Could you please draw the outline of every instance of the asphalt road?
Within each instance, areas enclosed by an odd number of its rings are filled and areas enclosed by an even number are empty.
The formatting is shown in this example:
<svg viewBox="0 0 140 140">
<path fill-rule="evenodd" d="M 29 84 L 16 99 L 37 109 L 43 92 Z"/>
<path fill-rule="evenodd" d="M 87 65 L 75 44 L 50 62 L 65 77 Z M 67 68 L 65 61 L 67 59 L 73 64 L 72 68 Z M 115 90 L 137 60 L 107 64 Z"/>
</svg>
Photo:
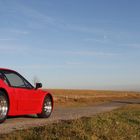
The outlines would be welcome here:
<svg viewBox="0 0 140 140">
<path fill-rule="evenodd" d="M 46 125 L 49 123 L 59 122 L 61 120 L 67 120 L 79 118 L 85 116 L 92 116 L 97 114 L 100 113 L 111 111 L 118 108 L 128 104 L 140 104 L 140 99 L 128 99 L 126 100 L 115 100 L 111 102 L 107 103 L 99 104 L 101 105 L 91 106 L 82 107 L 70 108 L 61 108 L 55 107 L 53 112 L 50 118 L 46 119 L 40 119 L 34 116 L 24 116 L 8 118 L 4 123 L 0 124 L 0 134 L 9 133 L 16 130 L 26 129 L 31 127 L 42 126 Z"/>
</svg>

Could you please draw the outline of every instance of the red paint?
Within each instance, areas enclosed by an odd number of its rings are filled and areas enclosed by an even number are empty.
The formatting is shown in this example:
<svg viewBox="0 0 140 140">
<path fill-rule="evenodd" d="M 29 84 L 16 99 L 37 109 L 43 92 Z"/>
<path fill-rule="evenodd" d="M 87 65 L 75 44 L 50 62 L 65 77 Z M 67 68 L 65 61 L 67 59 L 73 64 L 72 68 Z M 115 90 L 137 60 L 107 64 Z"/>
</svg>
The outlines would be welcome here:
<svg viewBox="0 0 140 140">
<path fill-rule="evenodd" d="M 19 88 L 12 87 L 7 84 L 2 80 L 4 79 L 0 79 L 0 90 L 5 90 L 9 99 L 9 110 L 8 115 L 11 116 L 23 115 L 32 114 L 36 114 L 41 113 L 42 109 L 42 105 L 43 105 L 44 98 L 47 94 L 51 95 L 48 91 L 44 91 L 40 89 L 36 89 L 34 88 L 30 89 L 26 88 Z M 16 72 L 8 69 L 0 68 L 0 72 L 2 70 L 12 71 L 10 72 Z"/>
</svg>

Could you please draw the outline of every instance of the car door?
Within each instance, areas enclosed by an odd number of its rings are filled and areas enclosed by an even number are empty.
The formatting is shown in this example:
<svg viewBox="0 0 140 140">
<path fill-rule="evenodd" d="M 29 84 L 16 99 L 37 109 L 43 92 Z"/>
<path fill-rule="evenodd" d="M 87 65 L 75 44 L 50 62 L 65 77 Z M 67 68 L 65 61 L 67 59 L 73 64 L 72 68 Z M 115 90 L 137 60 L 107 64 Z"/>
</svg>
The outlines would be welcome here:
<svg viewBox="0 0 140 140">
<path fill-rule="evenodd" d="M 32 86 L 31 85 L 25 78 L 22 78 L 22 79 L 25 84 L 26 89 L 25 87 L 23 92 L 23 88 L 21 92 L 23 93 L 21 97 L 22 99 L 22 104 L 19 103 L 19 111 L 20 109 L 21 107 L 23 111 L 23 109 L 25 110 L 30 112 L 28 113 L 35 113 L 39 111 L 40 109 L 40 105 L 42 100 L 42 96 L 41 91 L 36 89 Z M 28 104 L 26 103 L 29 102 Z M 24 98 L 23 96 L 24 94 Z M 24 109 L 23 107 L 24 105 Z"/>
<path fill-rule="evenodd" d="M 9 82 L 10 86 L 10 87 L 14 89 L 14 94 L 16 101 L 17 106 L 17 110 L 18 114 L 23 114 L 32 113 L 36 112 L 38 108 L 37 104 L 38 104 L 40 100 L 39 101 L 40 97 L 39 99 L 40 96 L 38 91 L 33 88 L 29 82 L 22 77 L 22 76 L 15 72 L 9 72 L 5 73 L 5 75 L 7 78 Z"/>
<path fill-rule="evenodd" d="M 29 89 L 23 88 L 16 88 L 15 91 L 16 96 L 18 97 L 17 106 L 18 112 L 22 114 L 30 113 L 34 113 L 33 114 L 39 111 L 36 110 L 39 110 L 38 105 L 39 105 L 41 101 L 40 99 L 40 95 L 38 91 L 34 89 L 31 89 L 27 88 Z"/>
</svg>

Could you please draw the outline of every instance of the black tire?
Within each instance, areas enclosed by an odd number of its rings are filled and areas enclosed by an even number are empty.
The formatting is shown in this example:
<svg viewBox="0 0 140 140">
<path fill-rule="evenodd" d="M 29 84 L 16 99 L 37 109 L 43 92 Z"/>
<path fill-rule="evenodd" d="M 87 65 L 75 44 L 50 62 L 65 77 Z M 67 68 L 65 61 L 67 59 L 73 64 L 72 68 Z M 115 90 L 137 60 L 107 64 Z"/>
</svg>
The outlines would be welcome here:
<svg viewBox="0 0 140 140">
<path fill-rule="evenodd" d="M 52 112 L 53 106 L 53 101 L 51 96 L 50 95 L 46 95 L 44 99 L 44 101 L 42 107 L 42 112 L 39 114 L 36 115 L 40 118 L 46 118 L 50 117 L 50 116 Z"/>
<path fill-rule="evenodd" d="M 4 122 L 6 119 L 8 114 L 9 108 L 9 104 L 8 99 L 5 93 L 1 91 L 0 92 L 0 123 Z"/>
</svg>

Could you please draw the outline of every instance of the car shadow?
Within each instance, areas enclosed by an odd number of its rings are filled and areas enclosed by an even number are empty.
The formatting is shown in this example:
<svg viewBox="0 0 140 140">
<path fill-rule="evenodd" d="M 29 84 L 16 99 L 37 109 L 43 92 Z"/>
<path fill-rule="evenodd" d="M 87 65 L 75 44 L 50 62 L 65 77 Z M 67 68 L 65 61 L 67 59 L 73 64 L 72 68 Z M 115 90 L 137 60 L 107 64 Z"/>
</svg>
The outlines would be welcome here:
<svg viewBox="0 0 140 140">
<path fill-rule="evenodd" d="M 34 118 L 32 119 L 38 118 L 37 115 L 21 115 L 17 116 L 8 116 L 7 119 L 20 118 Z"/>
</svg>

